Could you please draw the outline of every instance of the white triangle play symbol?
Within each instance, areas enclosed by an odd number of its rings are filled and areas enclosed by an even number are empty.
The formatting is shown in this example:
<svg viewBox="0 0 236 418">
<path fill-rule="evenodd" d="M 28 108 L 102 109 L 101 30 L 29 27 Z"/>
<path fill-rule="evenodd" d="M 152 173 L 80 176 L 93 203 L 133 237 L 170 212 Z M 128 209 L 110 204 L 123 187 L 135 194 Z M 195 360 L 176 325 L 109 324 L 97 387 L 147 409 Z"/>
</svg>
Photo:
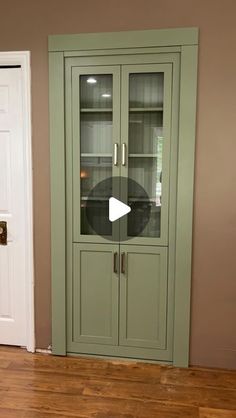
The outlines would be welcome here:
<svg viewBox="0 0 236 418">
<path fill-rule="evenodd" d="M 112 222 L 122 217 L 131 211 L 131 209 L 130 207 L 119 200 L 113 197 L 112 196 L 109 200 L 109 220 Z"/>
</svg>

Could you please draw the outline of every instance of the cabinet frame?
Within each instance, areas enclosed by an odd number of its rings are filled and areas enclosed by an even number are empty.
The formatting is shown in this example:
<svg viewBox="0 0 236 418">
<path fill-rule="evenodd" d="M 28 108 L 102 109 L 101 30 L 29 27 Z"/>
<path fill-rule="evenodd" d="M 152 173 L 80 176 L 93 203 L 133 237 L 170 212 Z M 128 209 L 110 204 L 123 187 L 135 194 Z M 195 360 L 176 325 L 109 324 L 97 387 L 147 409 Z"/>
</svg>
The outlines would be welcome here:
<svg viewBox="0 0 236 418">
<path fill-rule="evenodd" d="M 178 140 L 178 164 L 176 227 L 175 254 L 172 255 L 172 260 L 175 265 L 174 341 L 173 350 L 173 365 L 187 367 L 189 359 L 190 307 L 191 277 L 192 240 L 193 197 L 196 108 L 198 38 L 198 28 L 182 28 L 180 29 L 169 29 L 138 31 L 68 35 L 57 35 L 49 36 L 49 80 L 50 135 L 51 187 L 51 235 L 52 279 L 52 342 L 53 354 L 66 355 L 66 275 L 71 273 L 72 264 L 71 253 L 67 253 L 66 244 L 68 238 L 66 230 L 66 190 L 65 115 L 65 61 L 67 57 L 94 56 L 128 54 L 163 53 L 178 52 L 180 57 L 180 100 L 179 115 L 175 115 L 179 119 Z"/>
</svg>

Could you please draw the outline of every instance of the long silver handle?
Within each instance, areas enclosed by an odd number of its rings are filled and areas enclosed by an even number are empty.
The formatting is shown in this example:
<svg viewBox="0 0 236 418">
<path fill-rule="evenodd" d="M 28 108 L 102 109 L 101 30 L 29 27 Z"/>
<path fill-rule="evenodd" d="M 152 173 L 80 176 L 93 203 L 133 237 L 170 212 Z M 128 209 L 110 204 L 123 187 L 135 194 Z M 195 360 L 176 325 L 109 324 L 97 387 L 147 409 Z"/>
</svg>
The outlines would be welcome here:
<svg viewBox="0 0 236 418">
<path fill-rule="evenodd" d="M 118 164 L 118 143 L 115 143 L 114 146 L 114 158 L 113 162 L 114 160 L 114 165 L 117 166 Z"/>
<path fill-rule="evenodd" d="M 113 272 L 115 273 L 119 272 L 117 270 L 117 257 L 118 253 L 116 252 L 115 251 L 113 258 L 114 256 L 113 261 Z"/>
<path fill-rule="evenodd" d="M 122 252 L 121 257 L 121 273 L 124 274 L 125 274 L 125 254 L 126 253 Z"/>
<path fill-rule="evenodd" d="M 126 145 L 124 142 L 122 145 L 122 166 L 125 166 L 126 164 Z"/>
</svg>

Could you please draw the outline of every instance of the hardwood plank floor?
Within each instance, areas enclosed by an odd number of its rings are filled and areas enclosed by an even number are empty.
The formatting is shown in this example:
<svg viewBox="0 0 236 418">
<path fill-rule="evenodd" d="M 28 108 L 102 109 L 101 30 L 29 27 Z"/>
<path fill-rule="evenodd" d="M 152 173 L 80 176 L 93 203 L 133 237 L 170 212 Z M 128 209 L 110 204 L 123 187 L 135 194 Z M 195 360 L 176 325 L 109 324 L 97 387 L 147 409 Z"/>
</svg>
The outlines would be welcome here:
<svg viewBox="0 0 236 418">
<path fill-rule="evenodd" d="M 235 418 L 236 416 L 236 415 L 235 411 L 225 410 L 219 409 L 215 410 L 215 409 L 204 408 L 200 408 L 200 413 L 199 417 L 202 418 Z"/>
<path fill-rule="evenodd" d="M 86 418 L 236 418 L 236 371 L 195 368 L 183 369 L 138 362 L 130 362 L 115 360 L 107 360 L 82 357 L 74 358 L 58 357 L 40 354 L 29 354 L 23 349 L 0 346 L 0 418 L 67 418 L 71 417 Z"/>
</svg>

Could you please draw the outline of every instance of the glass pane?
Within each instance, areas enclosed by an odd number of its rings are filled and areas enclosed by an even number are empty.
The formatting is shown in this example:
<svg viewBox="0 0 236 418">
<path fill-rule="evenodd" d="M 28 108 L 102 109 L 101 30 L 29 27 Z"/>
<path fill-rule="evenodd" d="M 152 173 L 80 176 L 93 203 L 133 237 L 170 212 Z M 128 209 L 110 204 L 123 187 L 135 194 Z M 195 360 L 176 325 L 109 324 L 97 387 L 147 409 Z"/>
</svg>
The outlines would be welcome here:
<svg viewBox="0 0 236 418">
<path fill-rule="evenodd" d="M 94 235 L 99 232 L 102 235 L 112 235 L 112 228 L 111 224 L 107 218 L 109 198 L 112 194 L 112 184 L 103 191 L 100 187 L 99 196 L 94 194 L 93 189 L 98 183 L 105 179 L 112 177 L 112 131 L 113 127 L 112 98 L 112 75 L 88 75 L 80 76 L 80 154 L 81 170 L 80 174 L 81 182 L 81 233 Z M 89 211 L 89 218 L 93 220 L 92 224 L 96 226 L 96 232 L 92 229 L 87 220 L 87 215 Z"/>
<path fill-rule="evenodd" d="M 112 112 L 107 113 L 103 112 L 96 113 L 81 113 L 81 153 L 104 154 L 112 154 Z"/>
<path fill-rule="evenodd" d="M 149 196 L 149 202 L 140 196 L 135 196 L 134 191 L 130 184 L 128 191 L 128 203 L 137 210 L 131 211 L 128 218 L 128 236 L 136 236 L 139 224 L 145 221 L 145 213 L 148 213 L 151 205 L 150 219 L 141 235 L 142 237 L 161 237 L 161 216 L 162 194 L 162 177 L 163 139 L 163 99 L 164 73 L 149 73 L 145 74 L 130 74 L 129 103 L 129 167 L 128 176 L 140 184 Z"/>
<path fill-rule="evenodd" d="M 80 76 L 80 103 L 81 109 L 94 109 L 99 108 L 112 109 L 112 75 L 108 74 L 109 75 L 88 75 Z"/>
<path fill-rule="evenodd" d="M 130 88 L 129 93 L 130 93 L 129 102 L 130 107 L 139 108 L 148 108 L 163 107 L 163 99 L 164 73 L 149 73 L 143 74 L 130 74 L 130 78 L 129 83 Z"/>
<path fill-rule="evenodd" d="M 163 129 L 163 112 L 130 112 L 129 117 L 129 154 L 157 154 L 160 145 L 160 141 L 162 141 Z"/>
<path fill-rule="evenodd" d="M 81 197 L 88 197 L 88 195 L 97 184 L 101 181 L 112 176 L 112 157 L 81 157 L 81 171 L 80 175 L 81 177 Z M 104 197 L 109 196 L 110 190 L 104 190 L 104 193 L 100 197 Z"/>
<path fill-rule="evenodd" d="M 112 225 L 107 216 L 109 209 L 109 200 L 104 201 L 96 199 L 98 200 L 85 202 L 81 202 L 81 233 L 85 235 L 95 235 L 99 234 L 103 236 L 112 236 Z M 89 210 L 89 218 L 96 229 L 97 232 L 95 232 L 88 222 L 87 219 L 87 214 Z"/>
<path fill-rule="evenodd" d="M 140 236 L 149 237 L 160 237 L 160 226 L 161 204 L 161 187 L 162 167 L 161 160 L 155 157 L 151 158 L 147 157 L 141 158 L 129 157 L 129 178 L 131 178 L 140 184 L 149 196 L 148 202 L 143 196 L 136 196 L 134 190 L 132 190 L 132 183 L 129 184 L 128 196 L 128 204 L 132 205 L 132 209 L 137 209 L 130 212 L 128 219 L 128 236 L 136 236 L 140 223 L 145 222 L 145 211 L 148 214 L 151 205 L 150 220 Z"/>
<path fill-rule="evenodd" d="M 80 175 L 81 179 L 81 233 L 84 234 L 97 234 L 96 233 L 87 222 L 86 211 L 90 211 L 90 219 L 93 219 L 93 225 L 96 225 L 96 231 L 100 231 L 100 235 L 111 235 L 112 231 L 111 228 L 111 224 L 107 218 L 109 199 L 112 192 L 112 182 L 110 182 L 110 186 L 103 190 L 99 188 L 100 192 L 99 196 L 93 193 L 93 189 L 99 182 L 112 176 L 112 157 L 81 157 L 81 171 Z"/>
</svg>

